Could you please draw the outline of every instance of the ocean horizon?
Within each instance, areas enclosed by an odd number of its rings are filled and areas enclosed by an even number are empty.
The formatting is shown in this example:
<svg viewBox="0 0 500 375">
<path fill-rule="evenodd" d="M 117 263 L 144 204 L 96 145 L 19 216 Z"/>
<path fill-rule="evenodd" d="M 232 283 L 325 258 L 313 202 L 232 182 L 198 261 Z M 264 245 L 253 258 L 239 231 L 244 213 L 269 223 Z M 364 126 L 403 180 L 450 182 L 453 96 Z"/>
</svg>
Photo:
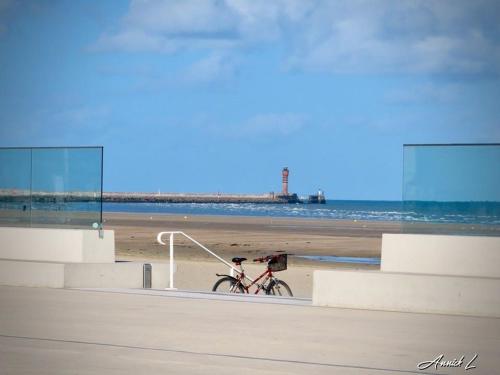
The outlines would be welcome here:
<svg viewBox="0 0 500 375">
<path fill-rule="evenodd" d="M 309 218 L 339 220 L 396 221 L 439 223 L 454 223 L 500 225 L 500 202 L 440 202 L 364 200 L 327 200 L 326 204 L 275 204 L 251 203 L 103 203 L 103 212 L 112 212 L 191 215 L 251 216 L 263 217 L 262 216 L 290 218 Z"/>
</svg>

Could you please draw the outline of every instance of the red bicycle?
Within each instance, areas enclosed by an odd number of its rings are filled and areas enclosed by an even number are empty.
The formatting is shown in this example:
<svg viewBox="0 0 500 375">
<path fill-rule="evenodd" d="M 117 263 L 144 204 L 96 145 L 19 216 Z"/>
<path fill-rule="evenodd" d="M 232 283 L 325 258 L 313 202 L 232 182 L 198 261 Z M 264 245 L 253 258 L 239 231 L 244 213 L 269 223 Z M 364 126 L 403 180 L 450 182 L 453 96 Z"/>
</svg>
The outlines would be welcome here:
<svg viewBox="0 0 500 375">
<path fill-rule="evenodd" d="M 250 288 L 256 284 L 256 289 L 254 294 L 258 294 L 260 291 L 264 291 L 267 295 L 293 296 L 291 289 L 284 281 L 279 279 L 274 276 L 273 272 L 279 272 L 287 269 L 287 254 L 281 254 L 277 255 L 270 255 L 252 260 L 259 263 L 267 262 L 267 269 L 256 279 L 249 284 L 246 281 L 246 276 L 242 264 L 247 258 L 234 257 L 231 261 L 240 268 L 240 273 L 235 277 L 224 274 L 215 274 L 222 278 L 217 281 L 213 287 L 212 291 L 235 293 L 250 293 Z M 259 279 L 264 281 L 259 283 Z"/>
</svg>

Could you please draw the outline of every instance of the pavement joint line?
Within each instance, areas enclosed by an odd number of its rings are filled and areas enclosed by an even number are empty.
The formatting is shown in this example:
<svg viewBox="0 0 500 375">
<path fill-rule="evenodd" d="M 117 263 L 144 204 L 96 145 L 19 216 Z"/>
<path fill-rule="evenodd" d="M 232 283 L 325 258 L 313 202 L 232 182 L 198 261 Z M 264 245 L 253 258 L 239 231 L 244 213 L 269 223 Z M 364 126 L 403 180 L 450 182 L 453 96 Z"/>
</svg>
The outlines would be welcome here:
<svg viewBox="0 0 500 375">
<path fill-rule="evenodd" d="M 163 292 L 176 293 L 191 293 L 196 294 L 215 295 L 228 296 L 238 298 L 256 298 L 271 299 L 275 298 L 280 300 L 303 301 L 311 301 L 311 298 L 294 297 L 282 296 L 277 296 L 260 294 L 246 293 L 241 294 L 237 293 L 211 292 L 213 291 L 188 290 L 184 290 L 180 289 L 176 291 L 172 291 L 161 289 L 143 289 L 146 290 Z M 119 288 L 108 288 L 111 289 L 121 289 Z"/>
<path fill-rule="evenodd" d="M 273 305 L 299 307 L 310 307 L 316 309 L 334 309 L 345 310 L 368 311 L 387 314 L 396 314 L 434 316 L 439 316 L 453 319 L 458 318 L 490 319 L 500 320 L 500 318 L 477 315 L 464 315 L 435 312 L 425 312 L 405 311 L 376 309 L 358 308 L 342 306 L 325 306 L 312 304 L 312 299 L 302 298 L 277 297 L 260 295 L 231 294 L 213 293 L 214 298 L 197 296 L 189 296 L 189 294 L 202 293 L 211 296 L 212 292 L 180 291 L 171 291 L 160 289 L 142 289 L 110 288 L 67 288 L 63 290 L 91 292 L 139 295 L 181 299 L 222 301 L 240 303 L 266 304 Z M 302 300 L 310 303 L 292 303 L 280 302 L 279 299 Z M 263 299 L 269 298 L 269 301 L 259 301 L 258 298 Z M 187 295 L 172 294 L 181 292 Z M 217 298 L 217 296 L 225 297 L 227 298 Z M 151 293 L 150 291 L 159 292 L 157 293 Z M 271 301 L 272 299 L 277 300 L 277 302 Z M 250 300 L 255 297 L 255 300 Z"/>
<path fill-rule="evenodd" d="M 285 297 L 260 296 L 248 295 L 228 294 L 204 292 L 180 291 L 169 291 L 153 289 L 148 290 L 136 289 L 114 288 L 74 288 L 66 290 L 74 290 L 92 292 L 140 295 L 161 297 L 187 299 L 212 300 L 235 302 L 244 302 L 262 304 L 282 305 L 291 306 L 312 306 L 312 300 L 310 299 L 289 298 Z"/>
<path fill-rule="evenodd" d="M 199 356 L 205 356 L 223 358 L 241 359 L 248 360 L 281 363 L 302 365 L 311 366 L 330 367 L 352 369 L 389 372 L 393 372 L 411 374 L 438 375 L 437 373 L 426 372 L 422 371 L 384 368 L 356 365 L 316 362 L 263 357 L 248 356 L 232 354 L 216 353 L 189 351 L 189 350 L 147 347 L 119 344 L 86 341 L 51 338 L 8 335 L 0 333 L 0 337 L 8 339 L 28 340 L 35 341 L 72 344 L 109 347 L 122 349 L 126 349 L 148 351 L 155 351 L 194 355 Z M 440 372 L 439 375 L 448 375 Z"/>
</svg>

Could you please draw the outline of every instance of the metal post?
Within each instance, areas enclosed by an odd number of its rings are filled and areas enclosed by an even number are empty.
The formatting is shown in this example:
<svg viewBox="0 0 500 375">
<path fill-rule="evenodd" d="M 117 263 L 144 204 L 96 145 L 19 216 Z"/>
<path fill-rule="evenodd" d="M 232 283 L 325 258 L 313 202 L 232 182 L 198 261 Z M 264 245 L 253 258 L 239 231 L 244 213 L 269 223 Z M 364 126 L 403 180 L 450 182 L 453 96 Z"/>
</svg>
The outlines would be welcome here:
<svg viewBox="0 0 500 375">
<path fill-rule="evenodd" d="M 170 259 L 169 276 L 170 277 L 169 288 L 167 289 L 174 290 L 175 290 L 174 285 L 174 233 L 170 233 L 170 242 L 169 240 L 170 250 L 169 255 Z"/>
<path fill-rule="evenodd" d="M 149 263 L 147 263 L 143 265 L 143 288 L 151 289 L 152 287 L 152 265 Z"/>
</svg>

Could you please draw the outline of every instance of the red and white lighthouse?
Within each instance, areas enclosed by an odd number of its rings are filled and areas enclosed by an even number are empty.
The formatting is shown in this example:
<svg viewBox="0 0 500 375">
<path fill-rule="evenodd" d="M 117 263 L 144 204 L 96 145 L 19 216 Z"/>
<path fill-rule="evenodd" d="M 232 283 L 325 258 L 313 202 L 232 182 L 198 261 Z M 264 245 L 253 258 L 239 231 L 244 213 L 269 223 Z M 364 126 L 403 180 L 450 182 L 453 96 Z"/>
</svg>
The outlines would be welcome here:
<svg viewBox="0 0 500 375">
<path fill-rule="evenodd" d="M 289 195 L 288 190 L 288 181 L 289 171 L 287 167 L 284 167 L 282 171 L 282 195 L 287 196 Z"/>
</svg>

